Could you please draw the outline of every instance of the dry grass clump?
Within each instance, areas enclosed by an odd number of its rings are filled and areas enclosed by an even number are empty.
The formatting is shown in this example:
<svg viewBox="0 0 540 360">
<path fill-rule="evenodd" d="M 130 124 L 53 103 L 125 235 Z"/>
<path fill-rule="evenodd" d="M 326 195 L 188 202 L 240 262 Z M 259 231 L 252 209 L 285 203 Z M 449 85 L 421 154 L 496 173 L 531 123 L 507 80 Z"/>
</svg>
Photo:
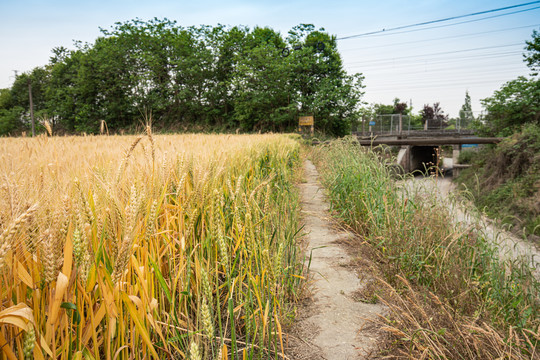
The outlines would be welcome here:
<svg viewBox="0 0 540 360">
<path fill-rule="evenodd" d="M 18 139 L 0 139 L 0 306 L 0 353 L 9 358 L 175 358 L 226 359 L 241 354 L 247 358 L 282 358 L 283 346 L 281 324 L 300 284 L 302 267 L 296 259 L 297 212 L 298 200 L 292 181 L 298 158 L 299 146 L 295 139 L 280 135 L 238 136 L 201 135 L 167 136 L 154 135 L 148 127 L 145 136 L 82 137 Z"/>
<path fill-rule="evenodd" d="M 380 301 L 388 307 L 389 316 L 380 318 L 381 330 L 387 333 L 387 338 L 381 347 L 381 358 L 428 359 L 533 359 L 538 356 L 534 342 L 537 335 L 530 331 L 511 328 L 505 333 L 495 328 L 484 319 L 464 316 L 448 305 L 432 292 L 413 288 L 405 278 L 398 276 L 398 280 L 402 286 L 397 291 L 395 286 L 391 285 L 383 280 L 378 279 L 384 286 L 385 296 L 379 296 Z"/>
</svg>

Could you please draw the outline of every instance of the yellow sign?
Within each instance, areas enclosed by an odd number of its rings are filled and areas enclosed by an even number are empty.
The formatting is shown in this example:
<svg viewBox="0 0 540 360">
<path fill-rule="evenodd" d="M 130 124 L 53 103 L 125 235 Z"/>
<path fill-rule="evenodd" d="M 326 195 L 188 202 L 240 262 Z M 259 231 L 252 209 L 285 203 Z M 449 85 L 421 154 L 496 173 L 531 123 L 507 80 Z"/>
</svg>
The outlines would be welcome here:
<svg viewBox="0 0 540 360">
<path fill-rule="evenodd" d="M 299 118 L 299 126 L 310 126 L 314 125 L 314 120 L 313 116 L 302 116 L 300 117 Z"/>
</svg>

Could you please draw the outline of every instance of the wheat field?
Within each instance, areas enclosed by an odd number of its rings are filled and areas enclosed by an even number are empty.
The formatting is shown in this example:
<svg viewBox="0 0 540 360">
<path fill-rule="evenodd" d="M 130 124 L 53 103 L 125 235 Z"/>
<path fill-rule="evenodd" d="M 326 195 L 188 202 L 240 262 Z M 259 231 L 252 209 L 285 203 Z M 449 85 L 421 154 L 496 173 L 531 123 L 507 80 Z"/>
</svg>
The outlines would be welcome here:
<svg viewBox="0 0 540 360">
<path fill-rule="evenodd" d="M 151 358 L 234 359 L 283 358 L 284 340 L 283 329 L 292 310 L 303 272 L 296 244 L 298 233 L 298 197 L 294 186 L 299 156 L 299 143 L 294 137 L 283 135 L 152 135 L 149 126 L 144 135 L 136 136 L 1 138 L 0 144 L 0 359 L 147 359 Z"/>
</svg>

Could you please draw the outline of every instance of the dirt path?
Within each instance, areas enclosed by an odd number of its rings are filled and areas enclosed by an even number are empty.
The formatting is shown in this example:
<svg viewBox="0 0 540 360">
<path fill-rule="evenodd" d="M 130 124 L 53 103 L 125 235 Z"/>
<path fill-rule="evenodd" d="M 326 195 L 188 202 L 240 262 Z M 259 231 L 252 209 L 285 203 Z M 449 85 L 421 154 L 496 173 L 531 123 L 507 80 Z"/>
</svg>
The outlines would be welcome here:
<svg viewBox="0 0 540 360">
<path fill-rule="evenodd" d="M 307 246 L 306 256 L 311 255 L 310 273 L 309 277 L 312 285 L 312 298 L 300 309 L 294 330 L 292 358 L 297 359 L 337 359 L 341 360 L 352 359 L 365 359 L 374 348 L 376 341 L 376 332 L 370 328 L 368 319 L 373 319 L 385 310 L 378 304 L 365 304 L 354 299 L 354 293 L 360 290 L 365 283 L 360 280 L 366 278 L 365 274 L 358 274 L 350 265 L 352 260 L 342 244 L 354 236 L 347 232 L 337 232 L 328 218 L 328 205 L 321 186 L 318 181 L 318 173 L 315 166 L 307 159 L 304 165 L 306 182 L 300 185 L 302 208 L 305 226 Z"/>
</svg>

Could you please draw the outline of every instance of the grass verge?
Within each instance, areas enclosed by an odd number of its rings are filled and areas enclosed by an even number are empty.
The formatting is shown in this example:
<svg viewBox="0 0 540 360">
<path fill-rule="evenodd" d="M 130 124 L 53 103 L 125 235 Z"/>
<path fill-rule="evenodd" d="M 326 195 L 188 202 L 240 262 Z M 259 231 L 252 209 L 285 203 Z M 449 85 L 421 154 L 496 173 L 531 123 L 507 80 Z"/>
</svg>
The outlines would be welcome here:
<svg viewBox="0 0 540 360">
<path fill-rule="evenodd" d="M 449 220 L 449 211 L 435 199 L 400 187 L 393 177 L 390 168 L 372 152 L 361 148 L 350 139 L 343 139 L 315 148 L 312 157 L 317 164 L 323 183 L 327 189 L 334 213 L 363 237 L 375 249 L 374 253 L 384 275 L 379 284 L 388 290 L 380 299 L 388 305 L 390 314 L 383 327 L 388 336 L 386 355 L 392 357 L 450 359 L 493 359 L 497 358 L 524 359 L 535 358 L 539 336 L 539 283 L 528 264 L 519 260 L 500 260 L 496 247 L 473 229 L 455 228 Z"/>
<path fill-rule="evenodd" d="M 457 181 L 472 194 L 472 199 L 478 207 L 482 209 L 492 218 L 500 219 L 503 223 L 512 226 L 514 232 L 527 236 L 533 241 L 540 245 L 540 125 L 528 125 L 523 127 L 521 132 L 515 134 L 492 148 L 486 148 L 477 152 L 468 151 L 464 153 L 465 160 L 472 164 L 472 168 L 463 170 Z"/>
</svg>

